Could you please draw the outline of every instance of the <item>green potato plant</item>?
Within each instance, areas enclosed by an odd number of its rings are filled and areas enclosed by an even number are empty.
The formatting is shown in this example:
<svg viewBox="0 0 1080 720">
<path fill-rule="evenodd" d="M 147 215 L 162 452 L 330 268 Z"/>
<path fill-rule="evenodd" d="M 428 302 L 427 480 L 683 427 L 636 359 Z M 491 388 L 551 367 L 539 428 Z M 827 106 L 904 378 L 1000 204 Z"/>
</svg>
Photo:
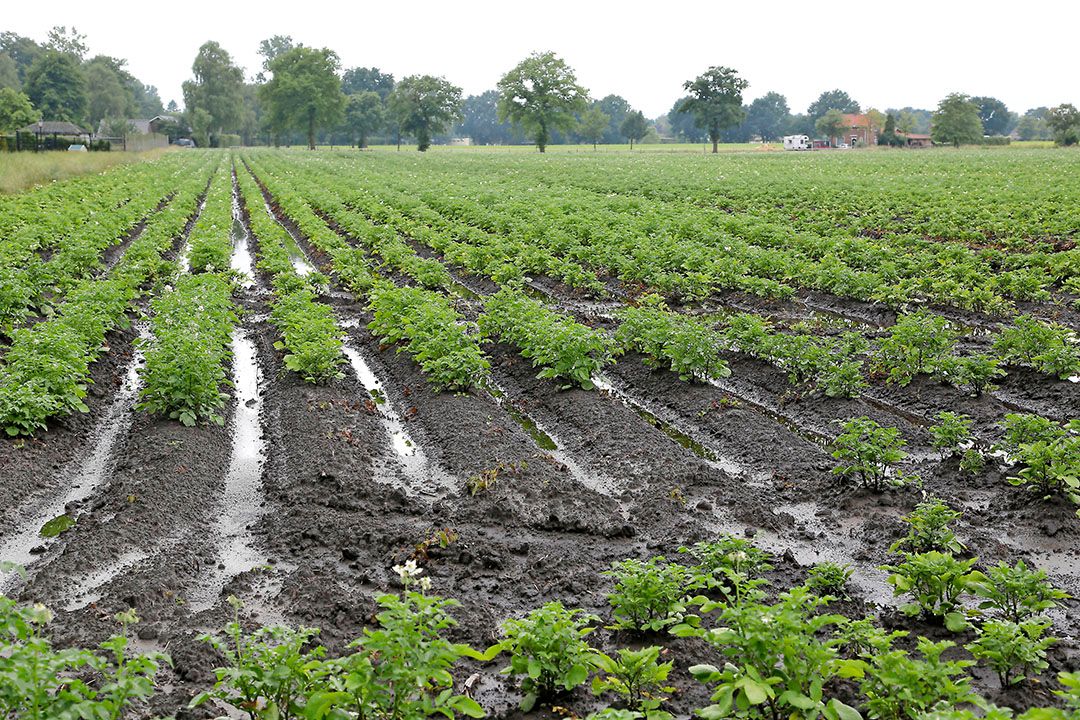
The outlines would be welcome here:
<svg viewBox="0 0 1080 720">
<path fill-rule="evenodd" d="M 689 574 L 686 566 L 667 562 L 663 556 L 657 556 L 645 561 L 629 559 L 614 563 L 611 569 L 601 574 L 615 579 L 615 585 L 608 597 L 615 623 L 610 627 L 617 629 L 655 632 L 680 622 L 685 611 L 686 587 Z"/>
<path fill-rule="evenodd" d="M 922 553 L 905 553 L 903 562 L 893 566 L 886 565 L 879 568 L 890 573 L 888 581 L 897 596 L 910 594 L 915 601 L 900 607 L 907 614 L 913 616 L 924 614 L 941 618 L 950 631 L 959 632 L 969 626 L 960 602 L 964 596 L 972 593 L 986 579 L 982 573 L 972 569 L 978 558 L 963 560 L 955 558 L 952 554 L 932 550 Z"/>
<path fill-rule="evenodd" d="M 897 429 L 883 427 L 867 417 L 859 417 L 842 424 L 843 431 L 833 442 L 833 457 L 841 462 L 832 472 L 842 477 L 858 477 L 861 486 L 880 492 L 886 488 L 888 471 L 906 456 L 902 449 L 906 444 Z"/>
<path fill-rule="evenodd" d="M 976 640 L 964 646 L 976 659 L 984 662 L 997 673 L 1003 687 L 1021 682 L 1029 676 L 1040 673 L 1049 667 L 1046 657 L 1046 651 L 1057 639 L 1042 636 L 1050 626 L 1049 622 L 1027 620 L 1019 624 L 1008 620 L 989 620 L 980 627 Z"/>
</svg>

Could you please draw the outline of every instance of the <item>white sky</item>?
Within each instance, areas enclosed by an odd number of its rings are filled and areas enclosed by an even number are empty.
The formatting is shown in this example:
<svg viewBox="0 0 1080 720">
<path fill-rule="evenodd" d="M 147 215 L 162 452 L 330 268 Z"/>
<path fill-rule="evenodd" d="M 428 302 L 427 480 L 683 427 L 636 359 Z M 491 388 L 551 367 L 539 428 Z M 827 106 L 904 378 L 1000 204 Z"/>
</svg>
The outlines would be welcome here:
<svg viewBox="0 0 1080 720">
<path fill-rule="evenodd" d="M 60 0 L 44 10 L 33 3 L 10 3 L 0 17 L 0 30 L 11 30 L 42 42 L 52 24 L 74 22 L 87 37 L 91 52 L 128 58 L 129 69 L 144 82 L 158 86 L 163 101 L 182 100 L 180 88 L 200 44 L 209 39 L 218 40 L 251 75 L 259 69 L 258 42 L 274 34 L 287 34 L 306 45 L 333 48 L 345 67 L 374 65 L 398 78 L 415 73 L 443 75 L 472 95 L 493 88 L 501 75 L 532 50 L 553 50 L 570 64 L 593 97 L 618 93 L 651 118 L 666 112 L 681 94 L 681 84 L 711 65 L 733 66 L 750 84 L 745 96 L 748 101 L 773 89 L 786 95 L 793 112 L 802 112 L 824 90 L 841 87 L 865 107 L 933 107 L 948 91 L 997 96 L 1014 111 L 1066 102 L 1080 103 L 1080 75 L 1076 71 L 1076 31 L 1080 24 L 1080 3 L 1075 0 L 983 1 L 959 0 L 858 0 L 854 3 L 697 1 L 636 3 L 551 0 L 528 2 L 469 0 L 447 3 L 416 0 L 409 2 L 212 2 L 196 0 L 177 5 L 118 2 L 91 4 Z"/>
</svg>

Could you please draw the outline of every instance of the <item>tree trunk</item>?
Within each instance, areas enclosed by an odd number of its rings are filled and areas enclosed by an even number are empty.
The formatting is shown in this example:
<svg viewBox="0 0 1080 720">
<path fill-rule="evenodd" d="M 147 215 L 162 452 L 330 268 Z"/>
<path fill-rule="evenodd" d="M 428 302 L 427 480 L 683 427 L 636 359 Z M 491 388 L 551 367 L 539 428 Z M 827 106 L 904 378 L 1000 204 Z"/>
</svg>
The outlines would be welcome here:
<svg viewBox="0 0 1080 720">
<path fill-rule="evenodd" d="M 308 132 L 308 142 L 309 150 L 315 150 L 315 121 L 313 115 L 309 115 Z"/>
<path fill-rule="evenodd" d="M 712 153 L 715 153 L 714 154 L 718 153 L 718 141 L 717 139 L 713 139 L 712 144 Z"/>
<path fill-rule="evenodd" d="M 359 149 L 367 149 L 367 139 L 365 134 L 361 134 L 359 140 Z"/>
</svg>

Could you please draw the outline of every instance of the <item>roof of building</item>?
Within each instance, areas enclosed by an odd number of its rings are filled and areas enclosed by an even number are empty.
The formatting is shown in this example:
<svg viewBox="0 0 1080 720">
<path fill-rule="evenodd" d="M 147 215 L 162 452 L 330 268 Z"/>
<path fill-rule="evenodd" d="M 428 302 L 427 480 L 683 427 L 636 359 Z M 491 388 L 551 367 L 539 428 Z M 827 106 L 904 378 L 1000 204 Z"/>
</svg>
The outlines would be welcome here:
<svg viewBox="0 0 1080 720">
<path fill-rule="evenodd" d="M 849 127 L 865 127 L 868 123 L 867 116 L 864 114 L 844 114 L 843 117 L 845 124 Z"/>
<path fill-rule="evenodd" d="M 908 139 L 925 140 L 930 140 L 932 135 L 926 134 L 896 132 L 896 136 Z"/>
<path fill-rule="evenodd" d="M 87 131 L 72 123 L 65 121 L 43 121 L 34 123 L 19 129 L 19 132 L 48 134 L 51 135 L 80 135 L 87 134 Z"/>
</svg>

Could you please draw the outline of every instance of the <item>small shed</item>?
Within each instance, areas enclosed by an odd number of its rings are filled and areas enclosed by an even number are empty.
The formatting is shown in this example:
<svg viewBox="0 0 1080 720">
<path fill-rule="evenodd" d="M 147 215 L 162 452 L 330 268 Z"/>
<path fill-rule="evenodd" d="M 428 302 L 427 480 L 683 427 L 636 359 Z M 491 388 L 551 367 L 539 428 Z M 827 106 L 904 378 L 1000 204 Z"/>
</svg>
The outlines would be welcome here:
<svg viewBox="0 0 1080 720">
<path fill-rule="evenodd" d="M 87 142 L 91 141 L 89 132 L 74 124 L 66 121 L 47 121 L 43 120 L 18 129 L 18 134 L 26 134 L 34 136 L 40 146 L 56 149 L 66 149 L 73 138 Z"/>
<path fill-rule="evenodd" d="M 897 132 L 896 135 L 900 138 L 904 140 L 906 147 L 913 148 L 928 148 L 932 146 L 932 140 L 930 134 L 921 134 Z"/>
</svg>

